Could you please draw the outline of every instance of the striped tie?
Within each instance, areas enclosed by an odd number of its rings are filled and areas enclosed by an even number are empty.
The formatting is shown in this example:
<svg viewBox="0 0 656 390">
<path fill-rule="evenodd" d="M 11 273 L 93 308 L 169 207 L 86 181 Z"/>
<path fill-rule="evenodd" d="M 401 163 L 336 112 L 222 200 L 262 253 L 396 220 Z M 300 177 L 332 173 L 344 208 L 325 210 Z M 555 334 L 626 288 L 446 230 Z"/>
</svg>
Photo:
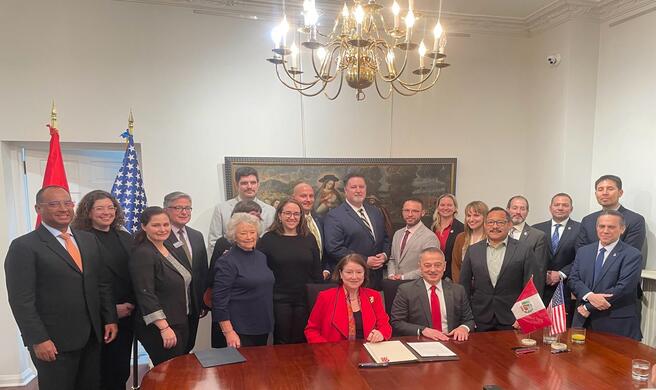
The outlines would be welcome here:
<svg viewBox="0 0 656 390">
<path fill-rule="evenodd" d="M 374 237 L 374 234 L 371 226 L 369 223 L 365 214 L 364 208 L 360 208 L 359 211 L 359 213 L 360 217 L 364 224 L 367 228 L 372 237 Z"/>
</svg>

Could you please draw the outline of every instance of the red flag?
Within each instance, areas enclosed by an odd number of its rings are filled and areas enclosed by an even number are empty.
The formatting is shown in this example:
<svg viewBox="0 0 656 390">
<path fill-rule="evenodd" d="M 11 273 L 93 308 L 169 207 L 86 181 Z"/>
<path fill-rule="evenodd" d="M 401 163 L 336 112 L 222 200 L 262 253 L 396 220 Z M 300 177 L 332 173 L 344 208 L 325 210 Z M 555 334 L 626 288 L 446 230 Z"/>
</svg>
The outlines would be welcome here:
<svg viewBox="0 0 656 390">
<path fill-rule="evenodd" d="M 533 277 L 531 277 L 518 298 L 516 303 L 512 306 L 512 311 L 523 333 L 528 333 L 551 325 L 547 311 L 539 295 L 533 282 Z"/>
<path fill-rule="evenodd" d="M 48 159 L 47 160 L 42 188 L 53 185 L 60 186 L 68 190 L 69 189 L 60 146 L 58 130 L 50 125 L 46 125 L 50 130 L 51 139 L 50 142 Z M 40 226 L 41 221 L 40 216 L 37 216 L 36 228 Z"/>
</svg>

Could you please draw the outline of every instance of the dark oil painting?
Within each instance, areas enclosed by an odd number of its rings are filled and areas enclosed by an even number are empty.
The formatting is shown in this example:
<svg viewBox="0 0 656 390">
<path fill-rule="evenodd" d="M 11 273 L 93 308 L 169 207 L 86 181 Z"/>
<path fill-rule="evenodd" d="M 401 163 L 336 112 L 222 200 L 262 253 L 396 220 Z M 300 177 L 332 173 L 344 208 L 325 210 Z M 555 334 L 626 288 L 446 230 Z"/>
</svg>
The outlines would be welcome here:
<svg viewBox="0 0 656 390">
<path fill-rule="evenodd" d="M 367 201 L 380 207 L 389 217 L 395 230 L 404 225 L 401 215 L 402 201 L 409 198 L 418 198 L 423 201 L 427 210 L 425 222 L 430 225 L 437 197 L 445 193 L 455 194 L 457 160 L 453 158 L 400 158 L 396 159 L 344 158 L 280 158 L 258 157 L 225 157 L 226 200 L 236 196 L 234 177 L 235 169 L 248 165 L 258 171 L 260 183 L 258 198 L 275 207 L 278 202 L 290 196 L 295 185 L 302 181 L 311 185 L 315 192 L 315 211 L 323 216 L 331 209 L 344 202 L 343 179 L 348 173 L 357 172 L 365 177 L 367 184 Z"/>
</svg>

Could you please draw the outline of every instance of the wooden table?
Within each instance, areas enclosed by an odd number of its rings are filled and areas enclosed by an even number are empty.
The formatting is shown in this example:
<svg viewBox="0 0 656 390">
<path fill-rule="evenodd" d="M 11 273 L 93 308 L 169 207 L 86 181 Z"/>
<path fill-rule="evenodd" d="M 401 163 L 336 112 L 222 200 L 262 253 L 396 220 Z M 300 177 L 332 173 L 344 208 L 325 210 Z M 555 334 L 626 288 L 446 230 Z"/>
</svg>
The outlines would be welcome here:
<svg viewBox="0 0 656 390">
<path fill-rule="evenodd" d="M 518 345 L 522 335 L 514 331 L 472 333 L 468 342 L 446 342 L 446 345 L 460 356 L 458 361 L 400 364 L 385 368 L 359 369 L 357 363 L 371 360 L 360 342 L 344 342 L 324 344 L 304 344 L 241 348 L 240 352 L 248 359 L 245 363 L 203 369 L 193 354 L 179 357 L 159 365 L 146 374 L 141 385 L 142 390 L 245 389 L 400 389 L 406 388 L 457 389 L 481 389 L 486 384 L 495 384 L 504 389 L 575 389 L 588 390 L 641 388 L 647 385 L 631 380 L 631 358 L 641 358 L 656 362 L 656 350 L 628 338 L 588 331 L 585 345 L 570 345 L 571 353 L 551 354 L 550 349 L 539 341 L 540 352 L 518 356 L 510 349 Z M 404 341 L 418 341 L 415 337 L 404 337 Z"/>
</svg>

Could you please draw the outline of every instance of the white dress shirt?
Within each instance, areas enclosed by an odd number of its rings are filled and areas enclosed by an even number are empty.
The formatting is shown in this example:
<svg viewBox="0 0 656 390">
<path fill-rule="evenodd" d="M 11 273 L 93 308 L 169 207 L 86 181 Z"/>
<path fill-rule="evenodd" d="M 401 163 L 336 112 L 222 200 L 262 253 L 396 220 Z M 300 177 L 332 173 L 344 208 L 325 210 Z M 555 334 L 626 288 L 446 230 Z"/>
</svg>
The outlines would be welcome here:
<svg viewBox="0 0 656 390">
<path fill-rule="evenodd" d="M 61 231 L 50 226 L 43 222 L 40 223 L 57 239 L 57 240 L 66 250 L 66 242 L 61 236 L 62 232 Z M 71 240 L 74 244 L 79 250 L 79 247 L 74 237 L 70 228 L 70 226 L 68 226 L 66 232 L 67 233 L 68 233 L 71 238 Z"/>
<path fill-rule="evenodd" d="M 372 223 L 364 206 L 358 207 L 355 206 L 346 200 L 346 203 L 354 210 L 356 214 L 360 217 L 362 216 L 360 212 L 360 210 L 362 210 L 367 221 L 371 229 L 371 233 L 375 241 L 374 225 Z"/>
<path fill-rule="evenodd" d="M 605 248 L 606 252 L 605 250 L 604 257 L 602 263 L 602 268 L 611 252 L 612 252 L 619 241 L 619 239 L 605 246 L 602 245 L 600 241 L 598 244 L 598 249 L 595 256 L 595 262 L 596 260 L 596 256 L 598 256 L 599 252 L 602 248 Z M 588 296 L 594 292 L 590 292 L 586 294 L 585 294 L 583 298 L 584 301 L 588 301 Z"/>
</svg>

